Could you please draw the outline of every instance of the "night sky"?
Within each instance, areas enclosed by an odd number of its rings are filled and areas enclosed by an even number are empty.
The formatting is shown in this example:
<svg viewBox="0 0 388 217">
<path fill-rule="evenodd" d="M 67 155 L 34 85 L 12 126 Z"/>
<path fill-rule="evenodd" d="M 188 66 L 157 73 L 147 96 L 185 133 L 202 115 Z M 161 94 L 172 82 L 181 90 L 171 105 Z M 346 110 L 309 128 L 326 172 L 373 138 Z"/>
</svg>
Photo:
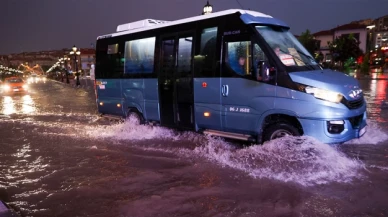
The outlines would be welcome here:
<svg viewBox="0 0 388 217">
<path fill-rule="evenodd" d="M 173 20 L 198 15 L 202 12 L 202 8 L 206 4 L 206 0 L 0 0 L 0 54 L 5 54 L 55 49 L 69 48 L 75 45 L 79 47 L 90 47 L 95 41 L 97 36 L 109 33 L 115 32 L 117 25 L 147 18 L 166 20 Z M 388 0 L 239 0 L 244 8 L 262 12 L 273 16 L 284 21 L 291 26 L 291 31 L 295 34 L 299 34 L 307 28 L 313 32 L 332 28 L 338 25 L 347 23 L 351 21 L 388 15 Z M 209 0 L 213 7 L 213 11 L 217 11 L 240 7 L 236 0 Z"/>
</svg>

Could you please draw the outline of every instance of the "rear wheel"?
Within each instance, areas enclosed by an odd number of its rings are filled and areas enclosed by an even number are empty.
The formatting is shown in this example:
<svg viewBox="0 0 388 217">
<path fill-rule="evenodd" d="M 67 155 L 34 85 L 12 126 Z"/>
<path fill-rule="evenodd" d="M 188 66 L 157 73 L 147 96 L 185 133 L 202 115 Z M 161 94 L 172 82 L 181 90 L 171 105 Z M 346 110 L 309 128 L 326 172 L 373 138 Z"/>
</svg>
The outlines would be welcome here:
<svg viewBox="0 0 388 217">
<path fill-rule="evenodd" d="M 141 125 L 145 124 L 144 118 L 143 117 L 139 112 L 135 111 L 129 111 L 126 119 L 128 120 L 126 121 L 131 121 L 133 123 L 137 125 Z"/>
<path fill-rule="evenodd" d="M 276 123 L 269 126 L 267 128 L 264 133 L 264 141 L 274 140 L 275 139 L 287 136 L 301 136 L 301 135 L 298 129 L 294 126 L 286 122 L 282 122 L 280 123 Z"/>
</svg>

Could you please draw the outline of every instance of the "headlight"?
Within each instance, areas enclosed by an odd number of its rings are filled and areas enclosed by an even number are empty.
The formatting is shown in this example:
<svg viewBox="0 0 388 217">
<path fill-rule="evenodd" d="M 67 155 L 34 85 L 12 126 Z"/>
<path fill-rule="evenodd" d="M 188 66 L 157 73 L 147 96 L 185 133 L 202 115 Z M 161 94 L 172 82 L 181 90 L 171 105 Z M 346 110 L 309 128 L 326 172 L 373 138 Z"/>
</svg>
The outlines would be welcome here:
<svg viewBox="0 0 388 217">
<path fill-rule="evenodd" d="M 23 85 L 23 87 L 22 85 L 23 89 L 28 89 L 28 85 Z"/>
<path fill-rule="evenodd" d="M 10 86 L 8 85 L 4 85 L 1 87 L 5 90 L 10 90 Z"/>
<path fill-rule="evenodd" d="M 315 97 L 319 99 L 320 99 L 336 103 L 338 103 L 342 100 L 343 96 L 339 93 L 322 89 L 308 86 L 307 86 L 304 88 L 306 93 L 311 94 Z"/>
</svg>

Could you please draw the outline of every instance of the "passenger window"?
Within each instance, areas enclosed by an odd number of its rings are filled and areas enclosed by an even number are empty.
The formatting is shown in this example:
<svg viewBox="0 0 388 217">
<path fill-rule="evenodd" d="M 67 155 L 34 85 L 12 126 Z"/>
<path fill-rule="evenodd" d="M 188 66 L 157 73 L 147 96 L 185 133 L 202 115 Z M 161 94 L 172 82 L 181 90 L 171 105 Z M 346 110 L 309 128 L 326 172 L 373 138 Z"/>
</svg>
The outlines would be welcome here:
<svg viewBox="0 0 388 217">
<path fill-rule="evenodd" d="M 96 61 L 96 78 L 120 78 L 123 73 L 123 65 L 124 65 L 122 60 L 123 56 L 123 46 L 116 43 L 110 43 L 107 39 L 103 39 L 97 42 L 96 55 L 99 57 Z"/>
<path fill-rule="evenodd" d="M 111 44 L 113 45 L 108 45 L 107 55 L 108 54 L 117 54 L 118 52 L 118 44 Z"/>
<path fill-rule="evenodd" d="M 227 50 L 225 58 L 225 63 L 237 74 L 241 76 L 250 75 L 251 73 L 252 66 L 251 55 L 251 41 L 238 41 L 236 42 L 228 42 L 227 45 Z"/>
<path fill-rule="evenodd" d="M 198 77 L 215 77 L 216 71 L 216 58 L 217 50 L 216 52 L 217 40 L 217 27 L 212 27 L 214 28 L 209 28 L 203 29 L 201 34 L 200 49 L 199 55 L 197 54 L 194 58 L 195 63 L 194 64 L 195 72 L 195 76 Z"/>
<path fill-rule="evenodd" d="M 184 38 L 179 38 L 178 50 L 178 54 L 177 69 L 178 73 L 180 73 L 182 77 L 186 77 L 186 76 L 191 74 L 191 68 L 192 42 L 193 38 L 191 37 L 186 37 Z"/>
<path fill-rule="evenodd" d="M 145 74 L 154 72 L 154 61 L 155 41 L 155 37 L 150 37 L 152 38 L 147 38 L 129 41 L 125 42 L 125 66 L 124 74 Z"/>
</svg>

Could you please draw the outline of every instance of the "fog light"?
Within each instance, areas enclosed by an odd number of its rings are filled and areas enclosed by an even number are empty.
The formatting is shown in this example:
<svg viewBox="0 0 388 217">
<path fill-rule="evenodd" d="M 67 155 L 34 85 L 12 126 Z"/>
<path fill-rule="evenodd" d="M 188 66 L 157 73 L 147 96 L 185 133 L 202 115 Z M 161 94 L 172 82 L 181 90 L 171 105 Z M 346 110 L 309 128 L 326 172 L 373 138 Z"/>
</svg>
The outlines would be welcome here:
<svg viewBox="0 0 388 217">
<path fill-rule="evenodd" d="M 344 131 L 344 126 L 345 122 L 342 120 L 338 120 L 334 121 L 327 121 L 327 129 L 329 133 L 334 134 L 339 134 Z"/>
</svg>

